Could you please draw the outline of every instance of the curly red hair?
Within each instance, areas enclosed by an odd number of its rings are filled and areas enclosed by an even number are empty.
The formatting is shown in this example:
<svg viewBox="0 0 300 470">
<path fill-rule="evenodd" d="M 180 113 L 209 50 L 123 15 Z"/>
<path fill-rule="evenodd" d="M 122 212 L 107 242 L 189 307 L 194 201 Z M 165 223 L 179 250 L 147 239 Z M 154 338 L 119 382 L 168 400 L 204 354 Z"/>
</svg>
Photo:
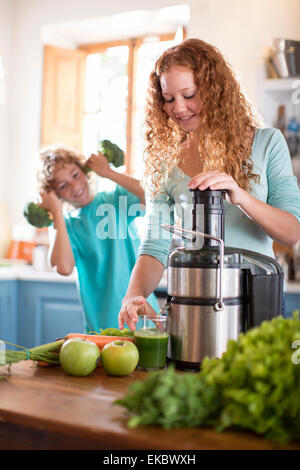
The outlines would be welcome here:
<svg viewBox="0 0 300 470">
<path fill-rule="evenodd" d="M 144 157 L 145 165 L 144 185 L 152 187 L 152 194 L 159 192 L 159 186 L 168 176 L 178 163 L 181 145 L 187 137 L 187 133 L 180 128 L 167 114 L 164 110 L 164 102 L 160 82 L 161 75 L 176 65 L 184 66 L 192 70 L 202 105 L 200 118 L 201 122 L 200 128 L 197 133 L 199 154 L 203 162 L 203 171 L 218 170 L 230 174 L 243 189 L 249 189 L 251 179 L 257 179 L 258 175 L 254 174 L 251 153 L 252 140 L 250 136 L 259 125 L 251 106 L 241 92 L 240 86 L 231 68 L 217 48 L 201 40 L 195 39 L 188 39 L 177 45 L 166 50 L 156 62 L 150 77 L 146 108 L 146 140 L 147 144 Z"/>
</svg>

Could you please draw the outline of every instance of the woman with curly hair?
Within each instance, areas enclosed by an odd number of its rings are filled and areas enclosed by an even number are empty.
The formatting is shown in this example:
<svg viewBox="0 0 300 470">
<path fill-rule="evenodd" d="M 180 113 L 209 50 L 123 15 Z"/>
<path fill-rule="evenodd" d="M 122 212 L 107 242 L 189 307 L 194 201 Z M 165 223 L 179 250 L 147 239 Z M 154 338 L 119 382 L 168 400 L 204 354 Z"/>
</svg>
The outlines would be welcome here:
<svg viewBox="0 0 300 470">
<path fill-rule="evenodd" d="M 225 246 L 245 248 L 273 257 L 273 240 L 292 246 L 300 239 L 300 195 L 296 178 L 293 174 L 289 152 L 284 138 L 279 130 L 273 128 L 263 129 L 243 95 L 230 67 L 216 48 L 198 39 L 190 39 L 165 51 L 157 61 L 150 78 L 146 111 L 146 123 L 145 182 L 148 194 L 147 201 L 148 226 L 119 316 L 119 326 L 126 324 L 134 330 L 138 314 L 152 311 L 145 299 L 157 286 L 165 269 L 171 241 L 161 232 L 160 223 L 172 224 L 174 220 L 174 206 L 185 227 L 190 228 L 183 209 L 192 202 L 190 189 L 226 190 Z"/>
</svg>

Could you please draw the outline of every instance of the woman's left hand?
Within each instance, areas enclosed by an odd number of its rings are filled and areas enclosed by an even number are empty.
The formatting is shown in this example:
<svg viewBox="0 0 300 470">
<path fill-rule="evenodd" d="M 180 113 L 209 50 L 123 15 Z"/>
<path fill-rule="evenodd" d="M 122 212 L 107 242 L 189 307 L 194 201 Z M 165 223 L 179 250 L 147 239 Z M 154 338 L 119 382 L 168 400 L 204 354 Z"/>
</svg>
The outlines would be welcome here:
<svg viewBox="0 0 300 470">
<path fill-rule="evenodd" d="M 204 190 L 208 189 L 215 190 L 226 190 L 228 195 L 229 202 L 236 205 L 240 204 L 242 198 L 242 194 L 244 190 L 240 188 L 236 181 L 228 174 L 217 171 L 210 171 L 201 173 L 195 176 L 189 181 L 188 186 L 191 189 L 195 189 Z"/>
</svg>

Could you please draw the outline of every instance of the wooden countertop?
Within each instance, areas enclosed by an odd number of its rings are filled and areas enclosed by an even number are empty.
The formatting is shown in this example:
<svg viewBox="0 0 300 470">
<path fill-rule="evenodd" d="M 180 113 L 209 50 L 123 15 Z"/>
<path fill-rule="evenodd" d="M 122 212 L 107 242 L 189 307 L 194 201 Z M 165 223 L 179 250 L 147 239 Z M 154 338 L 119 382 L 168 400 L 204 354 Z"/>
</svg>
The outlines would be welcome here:
<svg viewBox="0 0 300 470">
<path fill-rule="evenodd" d="M 109 377 L 100 366 L 89 377 L 72 377 L 67 375 L 60 366 L 38 367 L 31 361 L 23 361 L 12 365 L 10 374 L 6 366 L 0 368 L 0 449 L 104 449 L 108 450 L 139 449 L 209 450 L 216 449 L 281 449 L 280 446 L 248 432 L 228 432 L 218 433 L 211 429 L 201 428 L 167 430 L 151 427 L 142 427 L 131 430 L 126 427 L 125 409 L 112 403 L 117 398 L 123 396 L 129 384 L 138 379 L 147 378 L 147 372 L 136 370 L 130 377 Z M 300 449 L 300 441 L 285 447 L 289 449 Z"/>
</svg>

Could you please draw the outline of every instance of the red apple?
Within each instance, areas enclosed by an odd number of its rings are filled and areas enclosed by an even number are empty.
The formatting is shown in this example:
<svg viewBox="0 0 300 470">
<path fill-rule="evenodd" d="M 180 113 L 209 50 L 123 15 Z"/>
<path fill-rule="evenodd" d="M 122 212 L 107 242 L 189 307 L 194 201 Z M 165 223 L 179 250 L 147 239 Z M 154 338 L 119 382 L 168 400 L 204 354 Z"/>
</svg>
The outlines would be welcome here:
<svg viewBox="0 0 300 470">
<path fill-rule="evenodd" d="M 138 350 L 134 343 L 129 341 L 118 340 L 105 345 L 101 352 L 101 359 L 103 367 L 108 375 L 117 376 L 126 376 L 132 373 L 135 369 L 138 363 L 139 357 Z"/>
</svg>

